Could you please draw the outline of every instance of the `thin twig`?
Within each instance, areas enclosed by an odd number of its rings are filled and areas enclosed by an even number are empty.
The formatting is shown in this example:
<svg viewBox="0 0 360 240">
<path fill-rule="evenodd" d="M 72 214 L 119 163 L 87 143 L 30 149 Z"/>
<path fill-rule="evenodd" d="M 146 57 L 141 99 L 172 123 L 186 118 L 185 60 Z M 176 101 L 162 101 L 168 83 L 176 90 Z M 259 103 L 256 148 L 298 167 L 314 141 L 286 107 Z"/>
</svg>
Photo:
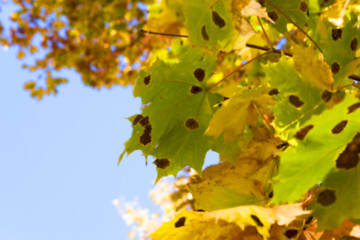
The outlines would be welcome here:
<svg viewBox="0 0 360 240">
<path fill-rule="evenodd" d="M 264 28 L 263 27 L 261 20 L 258 16 L 257 19 L 260 25 L 266 40 L 267 40 L 268 44 L 272 51 L 273 49 L 274 51 L 274 49 L 270 41 L 270 40 L 267 35 Z"/>
<path fill-rule="evenodd" d="M 218 85 L 219 84 L 235 72 L 239 70 L 243 67 L 254 61 L 271 52 L 273 51 L 268 51 L 266 52 L 261 54 L 255 57 L 243 64 L 242 64 L 223 77 L 222 79 L 215 83 L 207 87 L 207 89 L 210 89 Z"/>
<path fill-rule="evenodd" d="M 281 10 L 276 6 L 273 4 L 268 0 L 263 0 L 276 10 L 290 22 L 296 26 L 301 32 L 307 36 L 310 41 L 314 43 L 314 45 L 318 48 L 321 53 L 322 53 L 322 50 L 321 49 L 315 41 L 300 27 L 292 20 Z"/>
<path fill-rule="evenodd" d="M 247 43 L 246 46 L 250 48 L 258 49 L 259 50 L 268 51 L 272 50 L 274 52 L 278 54 L 281 54 L 283 51 L 284 55 L 291 57 L 293 56 L 292 54 L 288 52 L 275 49 L 273 49 L 273 50 L 267 47 L 264 47 L 252 44 Z"/>
<path fill-rule="evenodd" d="M 166 36 L 175 37 L 179 37 L 188 38 L 188 35 L 175 34 L 167 33 L 157 32 L 149 31 L 141 29 L 140 31 L 144 33 L 158 35 Z"/>
</svg>

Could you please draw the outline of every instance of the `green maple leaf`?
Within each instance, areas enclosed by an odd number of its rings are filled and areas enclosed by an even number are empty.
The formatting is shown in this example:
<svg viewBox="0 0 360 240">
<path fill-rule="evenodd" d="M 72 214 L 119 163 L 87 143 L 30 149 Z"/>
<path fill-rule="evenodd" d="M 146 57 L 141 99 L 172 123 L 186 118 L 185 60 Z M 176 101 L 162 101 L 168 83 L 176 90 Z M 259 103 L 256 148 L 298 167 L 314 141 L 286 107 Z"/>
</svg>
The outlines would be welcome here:
<svg viewBox="0 0 360 240">
<path fill-rule="evenodd" d="M 303 128 L 294 135 L 298 140 L 296 146 L 289 149 L 281 155 L 281 163 L 278 176 L 274 180 L 274 197 L 273 201 L 277 203 L 288 202 L 290 203 L 299 200 L 303 194 L 315 185 L 323 181 L 324 177 L 335 167 L 335 161 L 348 144 L 360 130 L 360 111 L 350 111 L 349 105 L 353 108 L 359 105 L 358 100 L 348 95 L 340 104 L 336 105 L 333 109 L 325 111 L 320 115 L 314 117 L 309 121 L 305 123 Z"/>
<path fill-rule="evenodd" d="M 215 59 L 198 49 L 190 49 L 181 59 L 179 63 L 172 65 L 168 65 L 161 61 L 157 61 L 154 65 L 151 73 L 141 72 L 134 89 L 134 95 L 142 97 L 142 103 L 144 107 L 141 115 L 137 115 L 130 118 L 133 123 L 133 135 L 125 145 L 125 152 L 130 153 L 135 150 L 142 150 L 145 156 L 150 155 L 154 156 L 157 160 L 158 179 L 167 175 L 176 175 L 178 171 L 188 165 L 200 173 L 202 168 L 206 153 L 210 148 L 209 137 L 203 135 L 215 110 L 214 105 L 221 100 L 221 96 L 216 94 L 210 93 L 206 88 L 206 81 L 212 73 L 215 63 Z"/>
<path fill-rule="evenodd" d="M 360 195 L 360 167 L 355 168 L 347 171 L 342 169 L 333 169 L 326 177 L 317 196 L 317 201 L 310 207 L 314 210 L 313 214 L 317 217 L 319 230 L 322 229 L 332 229 L 340 226 L 345 219 L 354 218 L 360 218 L 360 207 L 359 203 Z"/>
<path fill-rule="evenodd" d="M 231 47 L 232 39 L 232 18 L 230 1 L 222 0 L 217 1 L 205 0 L 200 0 L 196 1 L 190 0 L 186 0 L 184 3 L 184 13 L 186 20 L 186 27 L 189 32 L 190 40 L 195 43 L 200 47 L 205 46 L 224 49 Z"/>
<path fill-rule="evenodd" d="M 339 28 L 330 23 L 327 19 L 323 19 L 318 22 L 319 29 L 316 30 L 317 35 L 313 37 L 315 37 L 320 45 L 323 51 L 324 59 L 328 64 L 332 71 L 334 79 L 335 87 L 345 84 L 344 80 L 350 75 L 354 73 L 360 64 L 360 59 L 356 57 L 356 53 L 359 48 L 360 42 L 360 31 L 357 27 L 357 16 L 352 16 L 351 20 L 347 21 L 347 22 L 343 28 Z"/>
<path fill-rule="evenodd" d="M 273 20 L 274 26 L 279 32 L 283 33 L 287 33 L 287 25 L 291 22 L 283 16 L 278 10 L 279 10 L 283 13 L 295 23 L 300 27 L 303 28 L 308 20 L 307 14 L 309 4 L 307 0 L 294 0 L 290 1 L 272 0 L 268 1 L 278 9 L 273 8 L 269 3 L 265 2 L 265 6 L 267 10 L 269 18 Z"/>
<path fill-rule="evenodd" d="M 264 66 L 264 70 L 269 79 L 272 88 L 276 89 L 280 93 L 273 95 L 277 103 L 273 109 L 275 117 L 275 122 L 280 128 L 294 126 L 298 122 L 301 124 L 310 118 L 312 114 L 319 114 L 324 108 L 321 97 L 322 93 L 321 89 L 312 85 L 307 81 L 302 79 L 294 68 L 292 59 L 282 56 L 279 62 L 269 64 Z"/>
</svg>

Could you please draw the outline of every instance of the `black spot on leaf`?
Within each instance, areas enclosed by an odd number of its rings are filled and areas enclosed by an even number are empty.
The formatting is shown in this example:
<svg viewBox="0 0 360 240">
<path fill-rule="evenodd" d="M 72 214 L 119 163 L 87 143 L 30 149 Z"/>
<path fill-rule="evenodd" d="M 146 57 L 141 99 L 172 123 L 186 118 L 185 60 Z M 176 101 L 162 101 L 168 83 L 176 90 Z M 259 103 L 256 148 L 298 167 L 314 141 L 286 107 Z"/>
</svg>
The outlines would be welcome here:
<svg viewBox="0 0 360 240">
<path fill-rule="evenodd" d="M 336 167 L 338 168 L 347 170 L 356 167 L 359 161 L 360 145 L 360 134 L 358 133 L 354 138 L 351 143 L 348 144 L 346 148 L 339 156 L 336 161 Z"/>
<path fill-rule="evenodd" d="M 294 95 L 290 95 L 289 98 L 289 102 L 297 108 L 301 107 L 304 103 L 300 98 Z"/>
<path fill-rule="evenodd" d="M 147 85 L 149 84 L 151 79 L 151 75 L 149 75 L 145 77 L 144 80 L 144 84 Z"/>
<path fill-rule="evenodd" d="M 186 218 L 184 217 L 183 217 L 179 218 L 179 220 L 175 223 L 175 227 L 178 228 L 179 227 L 183 227 L 185 224 Z"/>
<path fill-rule="evenodd" d="M 343 130 L 346 126 L 348 122 L 347 120 L 343 120 L 334 127 L 333 128 L 331 131 L 333 134 L 337 134 L 343 131 Z"/>
<path fill-rule="evenodd" d="M 336 161 L 336 167 L 338 168 L 347 170 L 352 168 L 356 167 L 359 161 L 359 157 L 358 154 L 351 152 L 347 151 L 343 151 L 339 156 Z"/>
<path fill-rule="evenodd" d="M 220 28 L 223 28 L 225 25 L 226 24 L 224 20 L 217 12 L 213 11 L 212 12 L 212 19 L 215 24 L 216 25 Z"/>
<path fill-rule="evenodd" d="M 147 116 L 145 117 L 143 117 L 140 121 L 140 125 L 144 127 L 145 126 L 149 124 L 149 117 Z"/>
<path fill-rule="evenodd" d="M 332 37 L 334 41 L 336 41 L 342 37 L 342 29 L 332 29 Z"/>
<path fill-rule="evenodd" d="M 138 122 L 139 124 L 139 121 L 144 117 L 140 114 L 138 114 L 133 121 L 132 124 L 134 127 Z"/>
<path fill-rule="evenodd" d="M 279 93 L 278 89 L 272 89 L 268 92 L 268 96 L 269 94 L 270 96 L 279 94 Z"/>
<path fill-rule="evenodd" d="M 144 145 L 146 145 L 150 143 L 151 141 L 151 137 L 149 133 L 145 133 L 145 131 L 140 137 L 140 143 Z"/>
<path fill-rule="evenodd" d="M 334 62 L 331 67 L 331 70 L 333 74 L 334 74 L 338 73 L 340 69 L 340 65 L 336 62 Z"/>
<path fill-rule="evenodd" d="M 273 20 L 275 23 L 278 19 L 278 16 L 276 12 L 272 11 L 270 12 L 268 12 L 268 14 L 269 18 Z"/>
<path fill-rule="evenodd" d="M 272 190 L 268 195 L 268 198 L 273 198 L 273 194 L 274 195 Z"/>
<path fill-rule="evenodd" d="M 357 38 L 356 37 L 352 39 L 350 45 L 350 47 L 352 51 L 356 51 L 358 42 Z"/>
<path fill-rule="evenodd" d="M 319 193 L 317 198 L 317 202 L 323 206 L 328 206 L 332 204 L 336 201 L 336 195 L 334 190 L 328 189 L 324 189 L 326 190 L 323 190 Z"/>
<path fill-rule="evenodd" d="M 283 151 L 287 149 L 289 147 L 289 143 L 287 142 L 283 142 L 283 143 L 276 146 L 277 149 L 281 149 Z"/>
<path fill-rule="evenodd" d="M 312 216 L 310 216 L 306 219 L 305 224 L 307 225 L 311 223 L 314 217 Z"/>
<path fill-rule="evenodd" d="M 196 94 L 202 91 L 202 88 L 194 85 L 194 86 L 191 87 L 190 92 L 190 93 L 195 95 Z"/>
<path fill-rule="evenodd" d="M 196 79 L 201 82 L 203 81 L 205 77 L 205 73 L 204 69 L 200 68 L 197 68 L 193 73 Z"/>
<path fill-rule="evenodd" d="M 265 0 L 257 0 L 259 4 L 260 3 L 264 8 L 265 4 Z"/>
<path fill-rule="evenodd" d="M 265 226 L 264 225 L 261 221 L 257 216 L 252 214 L 252 215 L 249 216 L 253 219 L 257 226 L 261 227 Z"/>
<path fill-rule="evenodd" d="M 308 6 L 306 2 L 305 1 L 301 1 L 303 2 L 300 2 L 300 9 L 302 12 L 306 12 L 308 10 Z"/>
<path fill-rule="evenodd" d="M 169 165 L 170 167 L 170 163 L 169 159 L 156 159 L 153 163 L 158 167 L 156 168 L 164 169 L 168 167 Z"/>
<path fill-rule="evenodd" d="M 195 211 L 200 212 L 204 212 L 206 211 L 202 209 L 198 209 Z"/>
<path fill-rule="evenodd" d="M 149 124 L 145 126 L 144 134 L 145 133 L 150 134 L 152 130 L 152 126 Z"/>
<path fill-rule="evenodd" d="M 321 97 L 324 102 L 327 102 L 331 100 L 332 94 L 332 93 L 326 90 L 322 93 Z"/>
<path fill-rule="evenodd" d="M 297 236 L 298 232 L 298 230 L 296 229 L 289 229 L 287 230 L 286 230 L 284 234 L 287 238 L 292 239 L 290 238 L 295 238 Z"/>
<path fill-rule="evenodd" d="M 186 120 L 185 125 L 188 129 L 193 130 L 197 129 L 198 127 L 199 129 L 199 125 L 197 120 L 193 118 L 190 118 Z"/>
<path fill-rule="evenodd" d="M 209 39 L 208 33 L 207 33 L 205 25 L 203 25 L 201 31 L 202 36 L 204 40 L 208 41 Z"/>
<path fill-rule="evenodd" d="M 356 103 L 348 107 L 348 114 L 349 114 L 355 111 L 359 108 L 360 108 L 360 102 L 359 102 L 357 103 Z"/>
<path fill-rule="evenodd" d="M 303 140 L 308 133 L 314 126 L 315 125 L 310 125 L 306 126 L 299 130 L 294 136 L 296 138 L 300 140 Z"/>
</svg>

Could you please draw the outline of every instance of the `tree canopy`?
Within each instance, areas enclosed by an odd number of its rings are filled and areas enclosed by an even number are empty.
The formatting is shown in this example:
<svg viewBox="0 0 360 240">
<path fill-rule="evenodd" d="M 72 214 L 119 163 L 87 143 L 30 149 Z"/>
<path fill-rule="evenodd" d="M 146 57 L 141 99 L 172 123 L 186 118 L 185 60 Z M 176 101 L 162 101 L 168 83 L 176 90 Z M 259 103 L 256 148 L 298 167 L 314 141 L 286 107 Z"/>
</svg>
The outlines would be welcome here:
<svg viewBox="0 0 360 240">
<path fill-rule="evenodd" d="M 97 88 L 132 84 L 135 97 L 140 97 L 143 107 L 139 113 L 128 118 L 134 130 L 119 160 L 139 149 L 147 159 L 151 156 L 158 173 L 157 182 L 164 176 L 172 175 L 180 181 L 184 179 L 178 173 L 184 169 L 193 169 L 196 173 L 186 177 L 187 181 L 177 184 L 170 196 L 178 214 L 149 235 L 154 239 L 360 239 L 360 169 L 358 165 L 360 150 L 360 46 L 360 1 L 298 0 L 291 1 L 269 0 L 165 0 L 159 1 L 143 0 L 101 0 L 91 1 L 77 0 L 47 1 L 15 0 L 20 9 L 12 14 L 11 19 L 17 26 L 12 28 L 0 27 L 1 43 L 6 46 L 19 46 L 18 58 L 41 51 L 45 53 L 44 58 L 36 60 L 32 66 L 23 66 L 31 71 L 46 71 L 45 85 L 31 80 L 23 86 L 38 100 L 47 94 L 56 94 L 61 84 L 66 83 L 67 79 L 52 77 L 52 73 L 63 68 L 73 68 L 80 73 L 85 84 Z M 219 154 L 219 163 L 203 170 L 205 155 L 211 150 Z"/>
</svg>

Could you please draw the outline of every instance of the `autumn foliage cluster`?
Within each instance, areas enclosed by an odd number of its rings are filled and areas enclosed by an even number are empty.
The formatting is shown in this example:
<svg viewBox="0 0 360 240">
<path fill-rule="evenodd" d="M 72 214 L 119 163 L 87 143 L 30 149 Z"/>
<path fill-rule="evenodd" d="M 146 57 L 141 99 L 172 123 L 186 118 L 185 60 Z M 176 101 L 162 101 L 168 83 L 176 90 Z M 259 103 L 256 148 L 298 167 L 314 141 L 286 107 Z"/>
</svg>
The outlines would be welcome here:
<svg viewBox="0 0 360 240">
<path fill-rule="evenodd" d="M 129 117 L 134 130 L 118 162 L 134 151 L 141 150 L 147 162 L 151 158 L 158 173 L 157 184 L 164 187 L 162 177 L 174 175 L 176 180 L 159 203 L 166 205 L 165 211 L 171 212 L 159 228 L 153 231 L 159 224 L 148 224 L 149 228 L 144 228 L 144 221 L 136 221 L 142 231 L 142 237 L 161 240 L 172 239 L 360 239 L 360 169 L 359 165 L 360 143 L 360 2 L 345 0 L 295 0 L 291 1 L 271 0 L 143 0 L 97 0 L 93 1 L 75 0 L 50 1 L 14 0 L 20 9 L 10 17 L 18 26 L 10 29 L 0 27 L 2 33 L 0 41 L 4 46 L 19 46 L 18 59 L 42 50 L 46 52 L 43 58 L 36 60 L 32 66 L 23 66 L 29 70 L 46 72 L 47 78 L 25 83 L 25 87 L 37 100 L 48 94 L 55 94 L 66 79 L 52 77 L 52 73 L 63 68 L 73 68 L 80 73 L 85 84 L 96 88 L 133 84 L 134 97 L 140 97 L 143 105 L 140 113 Z M 210 150 L 219 153 L 219 163 L 202 170 L 205 157 Z M 156 217 L 146 221 L 154 223 Z"/>
</svg>

